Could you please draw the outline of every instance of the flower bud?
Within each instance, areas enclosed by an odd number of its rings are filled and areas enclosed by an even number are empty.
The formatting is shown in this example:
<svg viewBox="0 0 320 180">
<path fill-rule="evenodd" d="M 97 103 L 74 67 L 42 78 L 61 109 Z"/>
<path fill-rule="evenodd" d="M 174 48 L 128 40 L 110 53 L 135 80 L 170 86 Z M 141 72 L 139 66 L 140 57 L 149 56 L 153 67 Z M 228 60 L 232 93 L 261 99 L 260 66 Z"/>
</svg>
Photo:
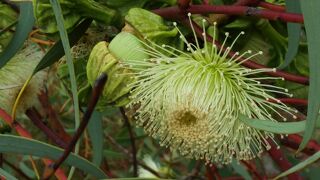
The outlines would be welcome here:
<svg viewBox="0 0 320 180">
<path fill-rule="evenodd" d="M 100 100 L 100 105 L 112 104 L 116 106 L 123 106 L 130 102 L 128 93 L 129 94 L 130 90 L 129 85 L 135 81 L 135 77 L 132 75 L 132 71 L 121 64 L 127 60 L 142 60 L 148 57 L 144 52 L 138 50 L 139 48 L 143 48 L 138 38 L 131 34 L 130 33 L 122 32 L 115 37 L 110 44 L 106 42 L 99 42 L 93 49 L 90 55 L 87 66 L 87 75 L 89 83 L 93 85 L 95 81 L 102 73 L 106 73 L 108 76 L 108 80 L 104 88 L 103 93 L 103 97 L 101 101 Z"/>
</svg>

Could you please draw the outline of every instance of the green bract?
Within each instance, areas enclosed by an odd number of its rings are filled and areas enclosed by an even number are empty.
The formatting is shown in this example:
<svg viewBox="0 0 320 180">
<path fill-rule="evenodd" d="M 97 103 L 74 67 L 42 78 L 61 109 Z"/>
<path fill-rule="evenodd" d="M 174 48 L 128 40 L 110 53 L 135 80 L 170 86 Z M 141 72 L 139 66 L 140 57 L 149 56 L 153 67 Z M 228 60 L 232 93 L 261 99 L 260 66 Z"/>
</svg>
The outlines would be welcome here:
<svg viewBox="0 0 320 180">
<path fill-rule="evenodd" d="M 93 85 L 95 81 L 102 73 L 106 73 L 108 76 L 108 80 L 104 88 L 102 100 L 100 101 L 100 105 L 104 105 L 111 104 L 118 106 L 122 106 L 126 105 L 129 101 L 128 94 L 131 89 L 127 84 L 133 83 L 135 80 L 131 70 L 127 68 L 123 68 L 121 63 L 126 61 L 130 59 L 134 59 L 136 60 L 148 58 L 148 56 L 144 52 L 140 52 L 137 50 L 142 48 L 140 41 L 133 35 L 129 33 L 122 32 L 115 37 L 109 45 L 107 42 L 101 42 L 96 45 L 91 52 L 87 66 L 87 75 L 89 83 Z"/>
<path fill-rule="evenodd" d="M 138 33 L 140 35 L 145 38 L 147 38 L 152 41 L 158 44 L 171 44 L 175 46 L 181 46 L 180 41 L 177 41 L 176 36 L 178 35 L 178 31 L 171 25 L 170 25 L 164 21 L 162 17 L 151 12 L 140 8 L 132 8 L 128 13 L 128 14 L 125 18 L 126 22 L 132 26 Z"/>
<path fill-rule="evenodd" d="M 94 19 L 107 25 L 120 21 L 120 17 L 119 13 L 115 10 L 109 8 L 93 0 L 59 0 L 63 13 L 64 20 L 65 20 L 64 24 L 67 30 L 72 29 L 81 19 L 85 17 L 89 17 Z M 48 33 L 55 33 L 58 31 L 57 26 L 52 8 L 49 0 L 33 0 L 35 17 L 37 21 L 38 26 L 43 32 Z"/>
</svg>

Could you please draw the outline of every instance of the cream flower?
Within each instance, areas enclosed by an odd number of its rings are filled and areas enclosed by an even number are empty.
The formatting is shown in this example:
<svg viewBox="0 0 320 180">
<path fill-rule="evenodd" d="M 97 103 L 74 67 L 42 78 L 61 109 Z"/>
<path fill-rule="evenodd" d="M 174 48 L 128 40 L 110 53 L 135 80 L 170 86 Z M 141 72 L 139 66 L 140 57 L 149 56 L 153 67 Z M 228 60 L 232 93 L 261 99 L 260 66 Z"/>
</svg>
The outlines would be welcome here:
<svg viewBox="0 0 320 180">
<path fill-rule="evenodd" d="M 200 45 L 192 26 L 195 44 L 189 42 L 179 29 L 181 39 L 186 43 L 188 53 L 166 45 L 159 46 L 150 42 L 144 43 L 147 48 L 143 51 L 151 57 L 144 60 L 126 60 L 125 63 L 134 70 L 137 81 L 129 86 L 133 88 L 130 105 L 140 104 L 136 117 L 138 125 L 142 126 L 148 134 L 159 140 L 161 145 L 177 150 L 183 155 L 197 159 L 204 159 L 209 162 L 230 163 L 233 157 L 239 160 L 249 160 L 259 155 L 266 149 L 270 148 L 267 138 L 274 139 L 274 134 L 251 128 L 240 121 L 239 115 L 244 115 L 248 117 L 276 121 L 270 113 L 274 113 L 285 120 L 285 118 L 279 111 L 285 112 L 293 116 L 290 108 L 281 103 L 273 103 L 268 100 L 276 100 L 270 93 L 286 95 L 291 96 L 286 89 L 267 84 L 262 84 L 260 80 L 271 80 L 280 78 L 259 76 L 260 73 L 274 71 L 276 69 L 249 69 L 240 65 L 245 61 L 255 56 L 261 55 L 262 52 L 253 53 L 249 50 L 242 54 L 236 53 L 231 59 L 228 54 L 236 41 L 244 32 L 240 33 L 230 46 L 226 47 L 226 42 L 229 37 L 228 32 L 222 45 L 227 51 L 219 50 L 214 43 L 206 41 L 205 27 L 203 30 L 204 42 Z M 239 61 L 240 57 L 246 57 L 244 61 Z"/>
</svg>

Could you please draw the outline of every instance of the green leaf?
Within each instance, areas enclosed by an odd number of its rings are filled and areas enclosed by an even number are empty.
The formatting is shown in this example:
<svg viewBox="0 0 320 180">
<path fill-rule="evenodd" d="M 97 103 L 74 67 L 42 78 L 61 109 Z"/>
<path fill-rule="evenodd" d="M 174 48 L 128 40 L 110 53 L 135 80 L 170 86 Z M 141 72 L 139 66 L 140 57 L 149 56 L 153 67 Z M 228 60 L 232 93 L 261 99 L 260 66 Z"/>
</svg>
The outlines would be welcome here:
<svg viewBox="0 0 320 180">
<path fill-rule="evenodd" d="M 19 154 L 36 156 L 44 158 L 48 158 L 56 160 L 62 155 L 63 151 L 64 150 L 51 145 L 35 140 L 17 136 L 0 134 L 0 153 L 15 153 Z M 93 164 L 87 160 L 79 156 L 77 156 L 71 153 L 64 163 L 78 168 L 85 172 L 93 175 L 98 178 L 106 178 L 106 175 L 97 167 Z"/>
<path fill-rule="evenodd" d="M 319 34 L 320 30 L 320 18 L 318 18 L 319 14 L 320 2 L 319 0 L 309 0 L 307 1 L 301 1 L 301 7 L 303 14 L 308 44 L 309 61 L 310 83 L 308 97 L 308 107 L 306 123 L 306 127 L 305 131 L 303 135 L 303 139 L 299 147 L 298 151 L 301 151 L 306 145 L 311 138 L 314 132 L 316 126 L 316 122 L 319 115 L 320 101 L 318 94 L 320 91 L 320 58 L 319 48 L 320 46 L 320 38 Z"/>
<path fill-rule="evenodd" d="M 14 180 L 18 180 L 18 179 L 6 171 L 4 169 L 0 168 L 0 178 L 2 176 L 6 178 L 4 179 Z"/>
<path fill-rule="evenodd" d="M 275 178 L 274 179 L 274 180 L 279 179 L 288 175 L 295 172 L 300 170 L 304 168 L 312 163 L 316 162 L 320 157 L 320 152 L 318 152 L 314 154 L 300 163 L 296 165 L 284 172 L 279 175 Z"/>
<path fill-rule="evenodd" d="M 52 5 L 53 10 L 57 23 L 60 36 L 64 50 L 66 58 L 66 62 L 68 66 L 69 74 L 70 76 L 71 88 L 73 103 L 74 113 L 75 125 L 75 129 L 79 128 L 80 122 L 80 110 L 78 97 L 77 92 L 77 84 L 75 72 L 74 68 L 73 59 L 71 54 L 71 50 L 70 43 L 68 37 L 67 31 L 64 24 L 64 20 L 61 9 L 60 4 L 57 0 L 50 0 L 50 4 Z M 75 151 L 74 149 L 75 154 L 79 154 L 79 141 L 75 146 Z M 72 167 L 69 174 L 68 179 L 72 179 L 73 174 L 75 169 Z"/>
<path fill-rule="evenodd" d="M 29 33 L 32 29 L 35 19 L 34 21 L 32 2 L 21 2 L 19 6 L 20 8 L 20 13 L 17 26 L 16 25 L 16 31 L 13 36 L 12 39 L 6 48 L 2 53 L 0 56 L 0 68 L 1 68 L 18 52 L 23 45 L 25 40 L 27 39 Z"/>
<path fill-rule="evenodd" d="M 306 121 L 292 122 L 277 122 L 268 120 L 252 119 L 242 115 L 239 116 L 239 117 L 242 122 L 251 127 L 262 130 L 267 131 L 274 133 L 283 134 L 293 134 L 297 133 L 302 132 L 305 130 Z"/>
<path fill-rule="evenodd" d="M 301 24 L 295 23 L 287 23 L 288 35 L 288 49 L 286 53 L 284 62 L 279 67 L 279 69 L 282 69 L 286 67 L 292 62 L 294 58 L 297 54 L 299 46 L 300 37 L 301 29 Z M 301 13 L 300 3 L 299 0 L 286 0 L 286 4 L 287 12 L 297 13 Z"/>
<path fill-rule="evenodd" d="M 247 170 L 243 167 L 244 166 L 237 161 L 238 160 L 233 159 L 231 164 L 234 170 L 246 180 L 252 180 L 251 176 L 250 175 Z"/>
<path fill-rule="evenodd" d="M 102 121 L 102 117 L 101 113 L 95 111 L 92 115 L 88 125 L 88 132 L 90 136 L 92 144 L 93 153 L 93 157 L 92 162 L 98 166 L 101 164 L 103 151 L 103 136 Z"/>
<path fill-rule="evenodd" d="M 53 47 L 47 52 L 35 69 L 33 73 L 34 74 L 43 69 L 51 65 L 57 61 L 65 54 L 63 49 L 62 42 L 60 39 L 59 41 L 55 43 Z M 75 29 L 68 34 L 69 42 L 70 42 L 70 46 L 72 46 L 78 42 L 78 41 L 81 37 L 86 31 L 90 25 L 92 21 L 92 19 L 86 19 L 80 23 Z"/>
</svg>

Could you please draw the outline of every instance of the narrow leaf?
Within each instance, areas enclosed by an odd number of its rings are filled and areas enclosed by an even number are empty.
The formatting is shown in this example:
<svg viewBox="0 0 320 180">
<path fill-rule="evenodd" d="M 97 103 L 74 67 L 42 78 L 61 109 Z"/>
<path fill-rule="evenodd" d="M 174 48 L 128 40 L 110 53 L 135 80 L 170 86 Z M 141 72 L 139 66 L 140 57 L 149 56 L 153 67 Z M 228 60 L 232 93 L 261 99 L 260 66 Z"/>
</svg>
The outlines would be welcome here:
<svg viewBox="0 0 320 180">
<path fill-rule="evenodd" d="M 252 180 L 251 176 L 250 175 L 247 170 L 243 167 L 244 166 L 237 161 L 238 160 L 233 159 L 231 164 L 234 170 L 246 180 Z"/>
<path fill-rule="evenodd" d="M 241 121 L 248 125 L 249 126 L 258 129 L 274 133 L 283 134 L 293 134 L 301 132 L 303 132 L 305 128 L 306 123 L 305 119 L 304 121 L 294 122 L 277 122 L 268 120 L 252 119 L 242 115 L 239 116 L 239 117 Z"/>
<path fill-rule="evenodd" d="M 279 179 L 288 175 L 295 172 L 300 170 L 313 163 L 319 159 L 320 157 L 320 152 L 318 152 L 314 154 L 305 160 L 298 164 L 292 167 L 286 171 L 282 173 L 275 178 L 274 179 L 274 180 Z"/>
<path fill-rule="evenodd" d="M 5 179 L 12 180 L 18 180 L 18 179 L 6 171 L 4 169 L 0 168 L 0 178 L 1 176 L 4 177 Z"/>
<path fill-rule="evenodd" d="M 57 61 L 62 57 L 65 55 L 61 40 L 59 40 L 59 41 L 55 43 L 53 47 L 50 48 L 50 49 L 41 60 L 35 69 L 33 73 L 34 74 L 43 69 L 51 65 Z M 78 42 L 78 41 L 81 37 L 86 31 L 90 25 L 92 21 L 92 19 L 86 19 L 83 21 L 68 34 L 69 42 L 70 42 L 70 46 L 72 46 Z"/>
<path fill-rule="evenodd" d="M 71 54 L 71 50 L 70 43 L 68 37 L 68 36 L 64 23 L 65 22 L 62 14 L 62 10 L 60 4 L 58 0 L 50 0 L 50 4 L 52 5 L 53 11 L 55 15 L 56 20 L 60 36 L 65 54 L 67 64 L 70 77 L 71 89 L 73 102 L 74 112 L 75 125 L 75 129 L 79 128 L 80 122 L 80 113 L 79 102 L 77 92 L 77 84 L 75 72 L 74 68 L 73 59 Z M 74 167 L 72 167 L 69 174 L 68 179 L 72 179 L 73 174 L 75 170 Z M 79 142 L 77 142 L 74 152 L 77 154 L 79 153 Z"/>
<path fill-rule="evenodd" d="M 94 112 L 92 115 L 88 125 L 88 133 L 89 133 L 92 144 L 93 153 L 93 157 L 92 162 L 98 166 L 100 166 L 102 160 L 103 150 L 103 136 L 102 121 L 102 117 L 101 113 L 97 112 Z"/>
<path fill-rule="evenodd" d="M 285 60 L 281 66 L 280 65 L 279 69 L 282 69 L 286 67 L 292 62 L 298 51 L 300 38 L 301 28 L 301 24 L 295 23 L 287 23 L 288 35 L 288 49 L 285 56 Z M 296 13 L 301 13 L 300 2 L 299 0 L 286 0 L 286 6 L 287 12 Z"/>
<path fill-rule="evenodd" d="M 23 45 L 25 40 L 27 39 L 29 32 L 31 32 L 33 26 L 35 21 L 33 13 L 33 9 L 32 2 L 29 1 L 19 2 L 20 14 L 18 20 L 18 21 L 14 35 L 13 35 L 12 39 L 4 51 L 0 55 L 0 69 L 18 52 Z"/>
<path fill-rule="evenodd" d="M 0 134 L 0 153 L 14 153 L 26 155 L 38 156 L 38 157 L 54 159 L 55 160 L 59 158 L 64 150 L 51 145 L 35 140 L 17 136 Z M 65 163 L 69 165 L 74 166 L 80 169 L 85 172 L 93 175 L 98 178 L 106 178 L 106 175 L 98 168 L 93 164 L 87 160 L 79 156 L 77 156 L 72 153 L 66 160 Z"/>
<path fill-rule="evenodd" d="M 301 2 L 301 7 L 303 14 L 304 19 L 307 38 L 309 59 L 310 84 L 309 88 L 308 99 L 308 107 L 306 123 L 306 127 L 305 131 L 303 135 L 303 139 L 299 147 L 298 151 L 301 151 L 306 145 L 311 138 L 314 132 L 316 126 L 316 122 L 319 115 L 320 101 L 318 94 L 320 91 L 320 58 L 319 48 L 320 46 L 320 38 L 319 34 L 320 30 L 320 18 L 318 18 L 319 14 L 320 2 L 319 0 L 310 0 L 306 1 L 302 0 Z"/>
</svg>

